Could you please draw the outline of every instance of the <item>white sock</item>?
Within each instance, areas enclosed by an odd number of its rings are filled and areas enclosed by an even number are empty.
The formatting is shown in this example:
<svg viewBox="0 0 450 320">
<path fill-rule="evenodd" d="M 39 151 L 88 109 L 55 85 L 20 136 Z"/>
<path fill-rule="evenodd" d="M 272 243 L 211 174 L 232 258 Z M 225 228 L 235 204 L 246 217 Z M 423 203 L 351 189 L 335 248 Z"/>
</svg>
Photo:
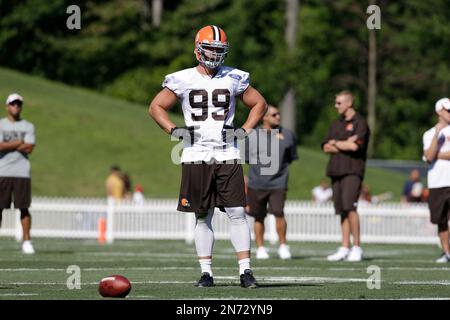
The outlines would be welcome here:
<svg viewBox="0 0 450 320">
<path fill-rule="evenodd" d="M 199 259 L 199 261 L 201 269 L 201 273 L 203 274 L 205 272 L 209 273 L 212 278 L 213 275 L 211 266 L 212 264 L 212 259 Z"/>
<path fill-rule="evenodd" d="M 239 274 L 242 275 L 246 269 L 250 269 L 250 258 L 245 258 L 238 261 L 239 267 Z"/>
<path fill-rule="evenodd" d="M 250 250 L 251 243 L 250 232 L 250 228 L 246 219 L 244 207 L 226 207 L 225 210 L 229 219 L 230 223 L 230 238 L 233 246 L 235 250 L 235 252 L 248 251 Z"/>
</svg>

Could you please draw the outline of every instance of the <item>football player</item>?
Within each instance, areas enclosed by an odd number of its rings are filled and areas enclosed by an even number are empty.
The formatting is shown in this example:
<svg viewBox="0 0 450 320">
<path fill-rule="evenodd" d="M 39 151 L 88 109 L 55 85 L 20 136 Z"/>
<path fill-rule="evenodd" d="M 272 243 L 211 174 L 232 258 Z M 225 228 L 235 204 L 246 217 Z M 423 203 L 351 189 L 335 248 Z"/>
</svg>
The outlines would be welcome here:
<svg viewBox="0 0 450 320">
<path fill-rule="evenodd" d="M 214 237 L 212 226 L 212 219 L 215 207 L 219 207 L 228 216 L 230 224 L 230 236 L 238 261 L 241 286 L 247 288 L 257 287 L 257 283 L 250 268 L 250 230 L 245 214 L 244 207 L 246 203 L 243 174 L 237 140 L 244 139 L 263 117 L 267 107 L 266 101 L 260 93 L 249 84 L 249 73 L 232 67 L 224 66 L 223 62 L 228 53 L 229 45 L 225 32 L 217 26 L 212 25 L 201 28 L 196 35 L 194 52 L 199 65 L 186 69 L 167 75 L 163 83 L 163 88 L 152 101 L 149 108 L 149 114 L 165 132 L 179 139 L 183 139 L 184 146 L 181 159 L 182 167 L 182 175 L 178 207 L 179 211 L 196 213 L 195 244 L 201 270 L 201 277 L 197 284 L 198 288 L 214 286 L 211 266 Z M 233 123 L 237 97 L 251 110 L 243 126 L 235 129 Z M 185 127 L 177 127 L 170 119 L 167 112 L 178 100 L 181 102 L 185 123 Z"/>
</svg>

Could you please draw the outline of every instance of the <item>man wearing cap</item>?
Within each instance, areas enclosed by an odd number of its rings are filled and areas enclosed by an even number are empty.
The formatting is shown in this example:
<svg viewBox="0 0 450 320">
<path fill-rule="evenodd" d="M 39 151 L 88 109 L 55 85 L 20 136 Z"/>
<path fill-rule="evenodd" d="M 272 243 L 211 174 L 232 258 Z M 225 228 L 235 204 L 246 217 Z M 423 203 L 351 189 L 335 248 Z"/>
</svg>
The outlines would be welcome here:
<svg viewBox="0 0 450 320">
<path fill-rule="evenodd" d="M 450 218 L 450 102 L 449 98 L 442 98 L 435 103 L 435 111 L 438 117 L 438 121 L 436 125 L 424 133 L 423 140 L 424 160 L 429 163 L 428 178 L 429 197 L 428 201 L 432 223 L 438 225 L 438 233 L 443 251 L 442 256 L 435 261 L 438 263 L 445 263 L 450 261 L 450 252 L 448 222 Z"/>
<path fill-rule="evenodd" d="M 14 201 L 14 207 L 20 210 L 21 214 L 21 221 L 23 232 L 22 252 L 26 254 L 31 254 L 35 253 L 30 237 L 31 217 L 28 209 L 31 203 L 31 189 L 30 162 L 27 156 L 34 150 L 35 140 L 35 133 L 33 124 L 25 120 L 21 119 L 20 115 L 22 110 L 23 102 L 23 97 L 16 93 L 8 95 L 6 102 L 7 117 L 0 119 L 0 221 L 0 225 L 3 209 L 11 208 L 11 202 Z"/>
</svg>

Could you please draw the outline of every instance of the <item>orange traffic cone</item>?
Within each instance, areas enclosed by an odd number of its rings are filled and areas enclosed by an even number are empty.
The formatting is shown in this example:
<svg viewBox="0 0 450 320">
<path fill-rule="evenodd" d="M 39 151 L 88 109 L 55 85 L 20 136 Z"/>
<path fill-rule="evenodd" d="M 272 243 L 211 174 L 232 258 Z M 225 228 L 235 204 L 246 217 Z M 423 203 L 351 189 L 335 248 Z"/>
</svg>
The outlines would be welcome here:
<svg viewBox="0 0 450 320">
<path fill-rule="evenodd" d="M 100 244 L 104 244 L 106 241 L 106 219 L 102 217 L 98 219 L 98 241 Z"/>
</svg>

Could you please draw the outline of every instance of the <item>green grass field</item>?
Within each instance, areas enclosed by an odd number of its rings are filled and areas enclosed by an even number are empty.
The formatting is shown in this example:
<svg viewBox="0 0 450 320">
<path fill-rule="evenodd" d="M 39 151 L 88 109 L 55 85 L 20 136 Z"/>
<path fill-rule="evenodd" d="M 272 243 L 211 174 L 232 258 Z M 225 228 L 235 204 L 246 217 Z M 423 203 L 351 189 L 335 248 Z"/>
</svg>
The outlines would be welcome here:
<svg viewBox="0 0 450 320">
<path fill-rule="evenodd" d="M 272 258 L 264 261 L 252 260 L 252 266 L 261 288 L 245 289 L 239 287 L 236 262 L 229 241 L 216 241 L 213 268 L 216 286 L 212 288 L 197 288 L 193 285 L 200 275 L 193 245 L 188 245 L 181 241 L 117 241 L 112 245 L 100 245 L 92 240 L 35 239 L 36 254 L 32 256 L 22 256 L 17 242 L 6 238 L 1 240 L 0 253 L 0 299 L 102 299 L 97 292 L 98 281 L 103 277 L 114 274 L 122 274 L 132 282 L 132 290 L 127 299 L 416 299 L 450 299 L 450 265 L 440 265 L 433 262 L 441 251 L 436 245 L 364 245 L 366 259 L 359 263 L 342 262 L 330 263 L 324 257 L 335 249 L 336 243 L 290 243 L 294 259 L 287 261 L 279 260 L 274 254 L 276 247 L 271 247 Z M 70 275 L 66 273 L 68 265 L 78 265 L 81 269 L 81 290 L 68 290 L 65 284 Z M 367 286 L 367 266 L 378 265 L 381 271 L 381 288 L 369 290 Z"/>
<path fill-rule="evenodd" d="M 31 157 L 34 195 L 49 196 L 89 196 L 100 197 L 105 195 L 104 181 L 112 164 L 118 164 L 130 174 L 133 182 L 142 184 L 147 197 L 174 197 L 178 195 L 180 168 L 172 163 L 170 157 L 171 148 L 176 144 L 147 116 L 147 106 L 135 104 L 103 95 L 90 90 L 76 88 L 2 68 L 0 68 L 0 98 L 5 99 L 10 92 L 19 92 L 25 97 L 24 117 L 36 125 L 37 145 Z M 328 157 L 317 148 L 312 149 L 299 147 L 299 160 L 292 164 L 288 197 L 292 199 L 311 199 L 311 189 L 317 185 L 323 177 Z M 397 200 L 406 176 L 394 172 L 368 168 L 366 180 L 374 194 L 392 191 Z M 178 123 L 182 123 L 181 117 L 173 115 L 173 119 Z M 0 109 L 0 118 L 7 114 L 4 109 Z"/>
</svg>

